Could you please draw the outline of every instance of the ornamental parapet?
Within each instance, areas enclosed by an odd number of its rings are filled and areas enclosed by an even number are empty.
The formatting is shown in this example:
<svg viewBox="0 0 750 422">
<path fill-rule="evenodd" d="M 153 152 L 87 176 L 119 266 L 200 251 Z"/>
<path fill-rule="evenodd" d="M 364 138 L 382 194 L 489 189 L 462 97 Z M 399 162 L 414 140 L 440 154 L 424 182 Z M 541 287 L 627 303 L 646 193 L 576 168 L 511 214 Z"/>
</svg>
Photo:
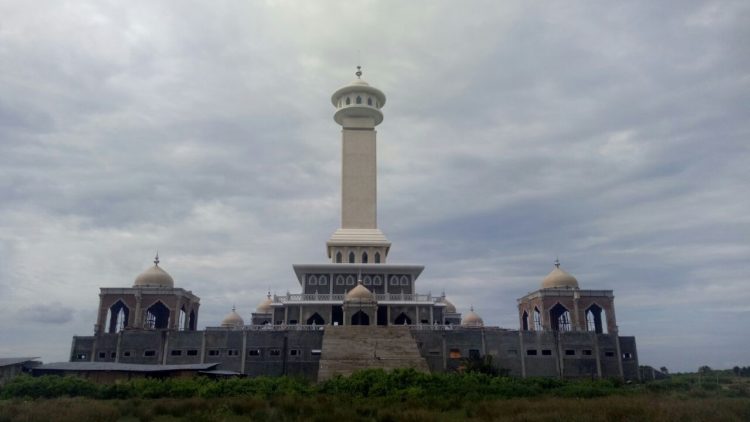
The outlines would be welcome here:
<svg viewBox="0 0 750 422">
<path fill-rule="evenodd" d="M 284 295 L 273 295 L 273 304 L 300 303 L 311 302 L 334 303 L 343 303 L 346 294 L 290 294 Z M 376 301 L 380 303 L 387 303 L 392 302 L 397 303 L 401 302 L 423 304 L 442 304 L 440 296 L 436 297 L 429 294 L 392 294 L 374 294 Z"/>
</svg>

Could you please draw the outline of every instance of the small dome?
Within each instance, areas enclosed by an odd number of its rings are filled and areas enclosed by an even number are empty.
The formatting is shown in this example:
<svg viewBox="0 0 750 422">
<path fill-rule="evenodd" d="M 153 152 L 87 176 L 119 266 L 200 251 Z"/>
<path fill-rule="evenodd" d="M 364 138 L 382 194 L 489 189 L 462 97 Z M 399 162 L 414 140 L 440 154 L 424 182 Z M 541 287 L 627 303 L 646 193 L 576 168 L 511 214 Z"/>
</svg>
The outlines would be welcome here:
<svg viewBox="0 0 750 422">
<path fill-rule="evenodd" d="M 344 300 L 346 302 L 375 302 L 375 298 L 371 291 L 364 286 L 361 281 L 357 285 L 347 293 Z"/>
<path fill-rule="evenodd" d="M 256 313 L 265 314 L 273 312 L 271 307 L 272 301 L 271 297 L 269 292 L 269 295 L 263 300 L 259 303 L 256 309 Z"/>
<path fill-rule="evenodd" d="M 559 260 L 555 262 L 555 268 L 542 280 L 542 289 L 555 288 L 568 288 L 577 289 L 579 288 L 577 279 L 572 275 L 560 268 Z"/>
<path fill-rule="evenodd" d="M 454 304 L 447 299 L 448 298 L 443 297 L 442 302 L 446 304 L 445 311 L 447 313 L 456 313 L 456 308 Z"/>
<path fill-rule="evenodd" d="M 172 277 L 158 265 L 159 262 L 158 253 L 154 261 L 154 266 L 141 273 L 135 280 L 133 287 L 144 287 L 167 288 L 174 288 L 174 281 Z"/>
<path fill-rule="evenodd" d="M 483 327 L 484 325 L 482 318 L 477 314 L 474 311 L 473 307 L 471 307 L 470 311 L 467 315 L 463 317 L 462 322 L 462 326 L 479 327 Z"/>
<path fill-rule="evenodd" d="M 231 328 L 242 327 L 244 326 L 244 321 L 240 315 L 236 311 L 234 305 L 231 312 L 222 320 L 221 325 L 223 327 L 227 327 Z"/>
</svg>

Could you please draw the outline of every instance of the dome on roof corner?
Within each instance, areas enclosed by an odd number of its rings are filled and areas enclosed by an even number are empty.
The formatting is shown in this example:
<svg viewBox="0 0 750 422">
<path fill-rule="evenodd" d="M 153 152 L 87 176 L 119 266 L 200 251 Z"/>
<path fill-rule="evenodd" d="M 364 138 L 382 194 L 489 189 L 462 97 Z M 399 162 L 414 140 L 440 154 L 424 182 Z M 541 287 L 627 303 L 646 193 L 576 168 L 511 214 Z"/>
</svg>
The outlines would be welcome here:
<svg viewBox="0 0 750 422">
<path fill-rule="evenodd" d="M 174 279 L 156 263 L 152 267 L 141 273 L 135 280 L 133 287 L 143 287 L 166 288 L 174 288 Z"/>
<path fill-rule="evenodd" d="M 261 313 L 263 314 L 270 313 L 272 310 L 271 306 L 272 302 L 271 298 L 269 294 L 266 298 L 259 303 L 256 309 L 256 313 Z"/>
<path fill-rule="evenodd" d="M 360 281 L 357 286 L 350 290 L 345 296 L 344 301 L 347 302 L 375 302 L 375 298 L 371 291 L 364 286 Z"/>
<path fill-rule="evenodd" d="M 442 302 L 446 304 L 446 305 L 445 309 L 446 313 L 456 313 L 456 308 L 454 304 L 447 299 L 448 298 L 443 297 Z"/>
<path fill-rule="evenodd" d="M 484 325 L 482 318 L 473 311 L 473 306 L 470 311 L 467 315 L 463 317 L 461 323 L 463 326 L 478 327 L 483 327 Z"/>
<path fill-rule="evenodd" d="M 542 289 L 555 288 L 566 288 L 577 289 L 579 288 L 577 279 L 574 276 L 560 268 L 558 263 L 555 267 L 542 281 Z"/>
<path fill-rule="evenodd" d="M 231 312 L 222 320 L 221 325 L 223 327 L 233 328 L 236 327 L 244 327 L 244 321 L 240 315 L 236 312 L 234 306 Z"/>
</svg>

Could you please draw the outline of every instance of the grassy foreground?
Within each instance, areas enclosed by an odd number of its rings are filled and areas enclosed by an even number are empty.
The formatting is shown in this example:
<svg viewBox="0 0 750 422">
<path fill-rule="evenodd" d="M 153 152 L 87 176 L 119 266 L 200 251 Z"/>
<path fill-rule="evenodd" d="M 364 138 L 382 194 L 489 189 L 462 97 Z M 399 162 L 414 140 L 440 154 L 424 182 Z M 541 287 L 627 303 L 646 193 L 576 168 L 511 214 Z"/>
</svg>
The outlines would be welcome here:
<svg viewBox="0 0 750 422">
<path fill-rule="evenodd" d="M 317 385 L 289 378 L 264 378 L 215 381 L 206 379 L 188 380 L 139 380 L 108 386 L 96 385 L 80 379 L 54 377 L 20 378 L 0 390 L 0 422 L 21 421 L 363 421 L 714 421 L 750 421 L 750 379 L 735 377 L 716 378 L 712 380 L 687 376 L 641 385 L 623 385 L 615 381 L 565 381 L 545 379 L 517 379 L 476 374 L 423 374 L 406 370 L 387 373 L 380 371 L 364 371 L 347 378 L 337 378 Z"/>
</svg>

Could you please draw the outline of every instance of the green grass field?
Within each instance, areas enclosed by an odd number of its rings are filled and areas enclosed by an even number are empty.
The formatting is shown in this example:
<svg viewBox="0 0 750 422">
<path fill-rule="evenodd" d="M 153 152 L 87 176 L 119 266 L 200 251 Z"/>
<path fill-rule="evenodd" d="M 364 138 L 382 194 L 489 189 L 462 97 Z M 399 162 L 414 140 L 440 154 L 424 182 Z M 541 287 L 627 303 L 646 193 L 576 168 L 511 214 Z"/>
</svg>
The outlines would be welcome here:
<svg viewBox="0 0 750 422">
<path fill-rule="evenodd" d="M 223 381 L 199 380 L 141 380 L 106 386 L 95 385 L 81 379 L 56 377 L 20 378 L 0 390 L 0 422 L 19 421 L 388 421 L 750 421 L 750 379 L 723 374 L 714 376 L 679 375 L 667 380 L 635 385 L 625 385 L 613 380 L 589 381 L 565 381 L 546 379 L 516 379 L 476 374 L 448 374 L 428 375 L 406 370 L 387 373 L 380 371 L 364 371 L 347 378 L 337 378 L 317 385 L 287 378 L 236 379 Z"/>
</svg>

